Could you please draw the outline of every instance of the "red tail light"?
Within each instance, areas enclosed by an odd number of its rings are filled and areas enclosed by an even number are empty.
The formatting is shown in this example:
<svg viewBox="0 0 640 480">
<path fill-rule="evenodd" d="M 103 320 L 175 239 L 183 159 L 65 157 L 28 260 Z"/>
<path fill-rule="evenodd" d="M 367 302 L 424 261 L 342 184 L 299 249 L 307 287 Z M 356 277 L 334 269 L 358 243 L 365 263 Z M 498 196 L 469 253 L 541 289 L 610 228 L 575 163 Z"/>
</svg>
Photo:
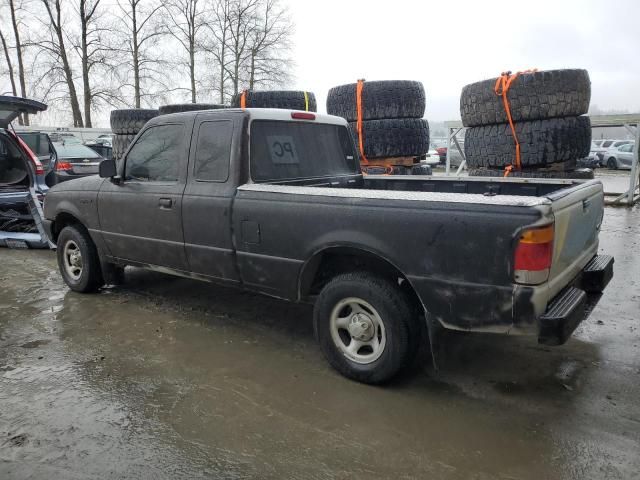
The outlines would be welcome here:
<svg viewBox="0 0 640 480">
<path fill-rule="evenodd" d="M 554 225 L 552 224 L 544 227 L 527 229 L 521 232 L 514 256 L 514 278 L 517 283 L 530 284 L 535 285 L 547 281 L 552 262 L 554 233 Z"/>
<path fill-rule="evenodd" d="M 56 164 L 56 168 L 55 166 L 56 171 L 65 171 L 72 170 L 73 166 L 68 162 L 62 161 L 58 161 Z"/>
<path fill-rule="evenodd" d="M 315 114 L 306 112 L 292 112 L 291 115 L 292 119 L 313 120 L 316 118 Z"/>
<path fill-rule="evenodd" d="M 25 142 L 18 135 L 16 137 L 20 145 L 31 160 L 34 163 L 36 175 L 43 175 L 45 172 L 42 164 L 35 154 L 31 150 Z"/>
</svg>

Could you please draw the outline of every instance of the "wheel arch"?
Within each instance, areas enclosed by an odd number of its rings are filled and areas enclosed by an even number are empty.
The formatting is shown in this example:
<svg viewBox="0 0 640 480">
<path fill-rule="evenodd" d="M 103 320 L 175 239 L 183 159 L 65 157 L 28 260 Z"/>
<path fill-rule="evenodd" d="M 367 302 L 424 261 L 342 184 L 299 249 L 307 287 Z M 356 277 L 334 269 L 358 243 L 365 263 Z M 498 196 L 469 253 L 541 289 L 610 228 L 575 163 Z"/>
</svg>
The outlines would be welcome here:
<svg viewBox="0 0 640 480">
<path fill-rule="evenodd" d="M 62 230 L 66 227 L 70 225 L 78 225 L 84 228 L 86 228 L 83 224 L 79 219 L 77 215 L 67 211 L 62 211 L 57 213 L 52 223 L 51 228 L 51 233 L 53 237 L 51 240 L 56 243 L 59 235 Z"/>
<path fill-rule="evenodd" d="M 298 282 L 298 296 L 300 300 L 308 300 L 318 294 L 327 282 L 337 275 L 351 271 L 362 270 L 379 274 L 388 278 L 392 278 L 397 281 L 401 288 L 408 296 L 416 308 L 424 309 L 424 307 L 415 289 L 406 275 L 402 272 L 400 268 L 382 254 L 359 246 L 345 245 L 332 245 L 315 252 L 303 265 L 300 272 Z"/>
</svg>

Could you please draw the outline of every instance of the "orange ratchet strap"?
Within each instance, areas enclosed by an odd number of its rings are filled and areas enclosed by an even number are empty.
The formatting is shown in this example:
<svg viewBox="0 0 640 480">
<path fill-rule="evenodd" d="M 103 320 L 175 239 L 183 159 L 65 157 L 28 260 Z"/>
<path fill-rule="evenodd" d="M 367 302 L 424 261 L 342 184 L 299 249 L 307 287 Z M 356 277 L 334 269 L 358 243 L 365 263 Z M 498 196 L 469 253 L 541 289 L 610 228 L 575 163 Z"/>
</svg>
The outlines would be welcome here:
<svg viewBox="0 0 640 480">
<path fill-rule="evenodd" d="M 365 164 L 369 163 L 364 153 L 363 137 L 362 128 L 362 94 L 364 79 L 358 79 L 356 87 L 356 96 L 357 118 L 357 129 L 359 145 L 359 148 L 361 156 L 361 163 Z"/>
<path fill-rule="evenodd" d="M 240 99 L 240 107 L 243 109 L 247 108 L 246 107 L 246 97 L 247 89 L 243 90 Z"/>
<path fill-rule="evenodd" d="M 510 106 L 507 94 L 509 89 L 514 81 L 522 74 L 532 73 L 537 71 L 537 68 L 519 72 L 512 75 L 510 71 L 504 72 L 497 79 L 495 84 L 494 91 L 497 95 L 502 97 L 505 110 L 507 117 L 516 146 L 516 156 L 515 167 L 517 170 L 521 170 L 521 164 L 520 145 L 516 133 L 515 128 L 510 109 Z M 510 165 L 505 168 L 504 177 L 508 176 L 513 168 L 513 165 Z"/>
</svg>

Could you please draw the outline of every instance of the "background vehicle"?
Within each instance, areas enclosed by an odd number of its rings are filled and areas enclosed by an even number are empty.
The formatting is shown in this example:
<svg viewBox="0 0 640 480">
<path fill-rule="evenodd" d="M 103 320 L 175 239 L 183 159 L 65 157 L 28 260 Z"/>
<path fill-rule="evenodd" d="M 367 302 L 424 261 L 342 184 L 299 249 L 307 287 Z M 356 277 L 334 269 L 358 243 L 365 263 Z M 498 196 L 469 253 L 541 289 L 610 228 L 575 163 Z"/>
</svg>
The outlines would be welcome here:
<svg viewBox="0 0 640 480">
<path fill-rule="evenodd" d="M 632 169 L 634 143 L 626 143 L 624 144 L 607 150 L 606 154 L 606 164 L 608 169 Z"/>
<path fill-rule="evenodd" d="M 76 143 L 82 144 L 80 139 L 73 134 L 69 132 L 60 131 L 58 132 L 53 132 L 48 135 L 53 143 L 59 143 L 64 142 L 69 144 Z"/>
<path fill-rule="evenodd" d="M 99 143 L 86 142 L 85 145 L 97 153 L 104 158 L 112 158 L 113 154 L 113 149 L 111 145 L 106 143 L 98 144 Z"/>
<path fill-rule="evenodd" d="M 603 167 L 606 163 L 607 158 L 605 158 L 608 150 L 624 145 L 632 142 L 632 140 L 619 140 L 604 139 L 600 140 L 593 140 L 592 145 L 591 151 L 597 156 L 600 162 Z"/>
<path fill-rule="evenodd" d="M 48 188 L 45 182 L 45 171 L 41 162 L 22 139 L 9 130 L 10 123 L 21 113 L 35 114 L 46 109 L 46 104 L 17 97 L 0 96 L 0 246 L 19 248 L 45 248 L 49 246 L 48 239 L 42 226 L 42 200 Z"/>
<path fill-rule="evenodd" d="M 29 148 L 38 158 L 42 164 L 45 171 L 48 171 L 51 166 L 51 160 L 54 153 L 53 146 L 48 134 L 44 132 L 31 132 L 21 131 L 16 134 L 26 143 Z"/>
<path fill-rule="evenodd" d="M 577 168 L 589 168 L 593 169 L 597 168 L 601 166 L 601 161 L 594 150 L 594 149 L 598 148 L 593 144 L 588 156 L 577 160 Z"/>
<path fill-rule="evenodd" d="M 101 162 L 99 175 L 52 187 L 45 204 L 46 228 L 57 242 L 58 262 L 63 279 L 74 291 L 89 292 L 123 274 L 123 265 L 134 265 L 202 280 L 220 282 L 294 301 L 315 303 L 314 328 L 324 356 L 340 373 L 362 382 L 377 383 L 390 379 L 415 355 L 424 325 L 471 331 L 536 335 L 540 344 L 557 345 L 565 342 L 599 296 L 613 274 L 613 258 L 598 255 L 598 232 L 603 213 L 602 183 L 569 181 L 362 175 L 346 119 L 307 112 L 265 109 L 229 109 L 160 115 L 147 122 L 118 164 L 112 159 Z M 466 255 L 455 255 L 463 247 Z"/>
<path fill-rule="evenodd" d="M 100 135 L 95 139 L 93 143 L 98 144 L 105 145 L 111 147 L 113 142 L 113 135 L 111 134 L 104 134 Z"/>
<path fill-rule="evenodd" d="M 91 175 L 98 174 L 99 163 L 105 159 L 99 153 L 85 145 L 74 143 L 69 144 L 65 141 L 60 143 L 52 143 L 56 152 L 56 159 L 52 168 L 51 174 L 48 178 L 50 185 L 54 185 L 66 181 Z"/>
</svg>

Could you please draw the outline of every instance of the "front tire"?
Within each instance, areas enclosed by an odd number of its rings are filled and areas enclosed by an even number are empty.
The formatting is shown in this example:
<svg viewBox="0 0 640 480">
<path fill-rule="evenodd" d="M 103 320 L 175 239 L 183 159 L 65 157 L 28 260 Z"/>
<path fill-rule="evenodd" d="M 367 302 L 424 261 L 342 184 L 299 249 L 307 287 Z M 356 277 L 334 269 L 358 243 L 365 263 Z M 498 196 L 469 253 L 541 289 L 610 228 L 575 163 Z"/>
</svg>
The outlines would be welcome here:
<svg viewBox="0 0 640 480">
<path fill-rule="evenodd" d="M 607 164 L 607 168 L 611 170 L 617 170 L 618 168 L 615 158 L 612 157 L 608 159 Z"/>
<path fill-rule="evenodd" d="M 407 298 L 397 285 L 381 277 L 365 272 L 356 272 L 338 275 L 324 287 L 317 299 L 314 311 L 314 323 L 315 333 L 321 349 L 328 362 L 339 372 L 350 379 L 369 384 L 379 384 L 390 380 L 408 363 L 415 352 L 414 343 L 419 341 L 411 332 L 418 330 L 410 328 L 413 322 L 417 321 Z"/>
<path fill-rule="evenodd" d="M 97 250 L 87 231 L 80 226 L 72 225 L 63 228 L 58 237 L 57 244 L 57 257 L 59 269 L 66 284 L 74 291 L 83 293 L 94 292 L 104 284 Z"/>
</svg>

